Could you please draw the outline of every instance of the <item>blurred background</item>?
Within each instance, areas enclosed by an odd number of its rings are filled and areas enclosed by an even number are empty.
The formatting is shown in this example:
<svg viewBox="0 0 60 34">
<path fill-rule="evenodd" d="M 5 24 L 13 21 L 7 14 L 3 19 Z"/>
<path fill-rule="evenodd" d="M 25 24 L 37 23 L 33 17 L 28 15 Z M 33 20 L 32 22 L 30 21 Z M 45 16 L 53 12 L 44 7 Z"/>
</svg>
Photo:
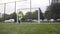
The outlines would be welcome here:
<svg viewBox="0 0 60 34">
<path fill-rule="evenodd" d="M 19 21 L 24 22 L 39 22 L 37 23 L 44 22 L 59 22 L 60 20 L 60 0 L 0 0 L 0 22 L 12 22 L 16 23 L 17 22 L 18 24 Z M 22 14 L 21 18 L 22 17 L 20 21 L 19 18 L 21 17 L 18 17 L 19 15 L 20 12 Z"/>
</svg>

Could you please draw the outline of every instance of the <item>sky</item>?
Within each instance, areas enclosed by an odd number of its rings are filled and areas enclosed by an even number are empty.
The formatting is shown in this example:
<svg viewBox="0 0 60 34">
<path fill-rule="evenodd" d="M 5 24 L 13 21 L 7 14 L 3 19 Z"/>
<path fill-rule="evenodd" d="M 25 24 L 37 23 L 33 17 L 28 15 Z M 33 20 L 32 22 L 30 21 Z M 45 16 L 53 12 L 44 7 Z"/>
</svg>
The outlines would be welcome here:
<svg viewBox="0 0 60 34">
<path fill-rule="evenodd" d="M 18 11 L 18 9 L 25 8 L 30 8 L 30 0 L 0 0 L 0 11 L 2 14 L 4 11 L 4 4 L 1 4 L 2 3 L 7 3 L 6 6 L 6 13 L 13 13 L 11 11 L 15 12 L 14 11 L 15 7 L 14 8 L 15 4 L 14 6 L 14 1 L 21 1 L 16 3 L 17 5 L 16 4 L 17 8 L 16 6 L 16 11 Z M 43 13 L 44 13 L 46 9 L 49 4 L 49 0 L 31 0 L 32 2 L 31 1 L 32 5 L 31 4 L 32 8 L 40 7 Z M 26 13 L 26 12 L 27 11 L 23 12 Z M 8 3 L 11 2 L 13 3 Z M 2 11 L 3 12 L 1 12 L 1 11 Z"/>
</svg>

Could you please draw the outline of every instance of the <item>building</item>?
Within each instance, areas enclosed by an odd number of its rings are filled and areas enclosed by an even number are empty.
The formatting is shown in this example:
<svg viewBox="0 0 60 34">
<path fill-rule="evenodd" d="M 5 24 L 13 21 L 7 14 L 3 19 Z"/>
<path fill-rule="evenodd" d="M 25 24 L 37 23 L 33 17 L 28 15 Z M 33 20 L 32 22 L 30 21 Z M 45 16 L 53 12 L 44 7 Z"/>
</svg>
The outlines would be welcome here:
<svg viewBox="0 0 60 34">
<path fill-rule="evenodd" d="M 52 0 L 52 2 L 53 4 L 58 3 L 60 3 L 60 0 Z"/>
</svg>

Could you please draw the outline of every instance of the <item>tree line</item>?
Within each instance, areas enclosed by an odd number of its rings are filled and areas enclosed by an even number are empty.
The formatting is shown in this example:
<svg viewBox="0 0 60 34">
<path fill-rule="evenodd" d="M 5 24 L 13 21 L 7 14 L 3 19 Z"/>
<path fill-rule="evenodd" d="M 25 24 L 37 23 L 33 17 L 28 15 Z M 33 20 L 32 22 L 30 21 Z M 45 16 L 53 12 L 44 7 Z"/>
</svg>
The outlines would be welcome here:
<svg viewBox="0 0 60 34">
<path fill-rule="evenodd" d="M 45 15 L 45 18 L 49 20 L 50 19 L 55 19 L 53 20 L 60 19 L 60 3 L 54 3 L 56 4 L 52 4 L 49 6 L 47 8 L 44 15 Z"/>
<path fill-rule="evenodd" d="M 22 11 L 20 11 L 23 15 L 22 21 L 23 20 L 30 19 L 34 20 L 38 20 L 38 11 L 40 12 L 40 19 L 44 19 L 43 14 L 40 8 L 38 9 L 40 10 L 35 10 L 34 12 L 29 12 L 31 11 L 28 12 L 24 15 Z M 13 13 L 9 15 L 7 14 L 3 14 L 1 19 L 0 17 L 0 22 L 1 22 L 5 20 L 14 19 L 16 23 L 17 19 L 17 13 L 13 12 Z"/>
</svg>

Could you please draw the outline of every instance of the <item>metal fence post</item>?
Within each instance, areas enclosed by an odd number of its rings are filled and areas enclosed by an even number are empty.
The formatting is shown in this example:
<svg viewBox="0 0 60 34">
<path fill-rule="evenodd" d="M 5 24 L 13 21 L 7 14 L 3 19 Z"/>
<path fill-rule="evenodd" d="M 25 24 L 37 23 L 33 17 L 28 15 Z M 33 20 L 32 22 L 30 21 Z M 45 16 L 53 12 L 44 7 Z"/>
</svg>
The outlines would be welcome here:
<svg viewBox="0 0 60 34">
<path fill-rule="evenodd" d="M 40 11 L 38 9 L 38 23 L 40 23 Z"/>
<path fill-rule="evenodd" d="M 5 15 L 6 7 L 6 3 L 4 3 L 4 21 L 5 19 Z"/>
</svg>

